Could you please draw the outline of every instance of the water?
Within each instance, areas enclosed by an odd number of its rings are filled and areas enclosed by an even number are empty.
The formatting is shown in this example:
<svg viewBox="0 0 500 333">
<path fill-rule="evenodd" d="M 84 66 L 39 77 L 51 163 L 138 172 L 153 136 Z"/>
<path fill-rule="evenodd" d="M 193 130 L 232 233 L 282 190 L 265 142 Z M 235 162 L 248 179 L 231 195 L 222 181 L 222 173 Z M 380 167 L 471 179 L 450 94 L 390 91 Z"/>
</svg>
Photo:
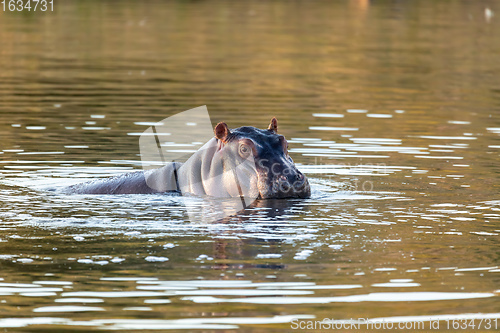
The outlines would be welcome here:
<svg viewBox="0 0 500 333">
<path fill-rule="evenodd" d="M 1 139 L 0 220 L 0 327 L 8 331 L 101 330 L 201 330 L 289 331 L 294 321 L 361 318 L 399 322 L 439 320 L 444 330 L 448 319 L 498 320 L 500 267 L 497 247 L 500 233 L 499 158 L 500 149 L 499 30 L 499 5 L 473 1 L 261 3 L 207 2 L 73 2 L 55 4 L 55 13 L 0 13 L 0 135 Z M 140 169 L 138 137 L 150 124 L 181 111 L 207 104 L 214 124 L 224 120 L 231 127 L 250 125 L 265 128 L 273 115 L 279 119 L 279 131 L 289 139 L 291 155 L 312 184 L 312 198 L 305 200 L 273 200 L 261 202 L 225 222 L 189 221 L 179 198 L 158 195 L 66 196 L 45 189 Z"/>
</svg>

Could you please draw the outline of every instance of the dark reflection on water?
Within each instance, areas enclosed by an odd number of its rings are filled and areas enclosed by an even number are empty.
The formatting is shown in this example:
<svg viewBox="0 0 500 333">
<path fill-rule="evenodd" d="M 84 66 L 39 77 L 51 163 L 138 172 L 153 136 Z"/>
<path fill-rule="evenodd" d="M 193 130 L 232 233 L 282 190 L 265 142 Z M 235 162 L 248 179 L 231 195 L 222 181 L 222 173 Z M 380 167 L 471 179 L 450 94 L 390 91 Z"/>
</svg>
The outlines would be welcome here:
<svg viewBox="0 0 500 333">
<path fill-rule="evenodd" d="M 404 315 L 416 320 L 441 315 L 445 318 L 498 318 L 500 207 L 498 161 L 500 149 L 499 38 L 500 6 L 484 1 L 431 2 L 360 1 L 342 2 L 130 2 L 57 2 L 55 13 L 0 13 L 0 176 L 0 329 L 94 329 L 141 330 L 164 329 L 216 329 L 288 330 L 293 319 L 389 318 L 396 322 Z M 235 217 L 213 222 L 189 220 L 180 198 L 162 195 L 68 196 L 46 190 L 141 168 L 137 138 L 151 123 L 200 105 L 207 105 L 214 123 L 225 121 L 232 127 L 247 125 L 265 127 L 273 115 L 279 119 L 281 133 L 289 139 L 291 155 L 313 184 L 311 199 L 259 201 Z"/>
</svg>

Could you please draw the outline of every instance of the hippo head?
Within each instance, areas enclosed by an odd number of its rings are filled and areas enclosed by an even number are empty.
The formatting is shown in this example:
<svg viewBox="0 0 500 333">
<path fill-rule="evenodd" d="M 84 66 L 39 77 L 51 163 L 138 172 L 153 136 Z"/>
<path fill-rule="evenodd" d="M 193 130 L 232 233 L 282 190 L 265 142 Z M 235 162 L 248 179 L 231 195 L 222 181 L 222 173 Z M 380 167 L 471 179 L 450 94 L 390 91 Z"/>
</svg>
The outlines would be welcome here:
<svg viewBox="0 0 500 333">
<path fill-rule="evenodd" d="M 306 198 L 310 196 L 310 187 L 307 178 L 296 167 L 292 159 L 288 153 L 288 144 L 284 136 L 277 133 L 278 126 L 276 118 L 272 118 L 271 122 L 268 129 L 259 129 L 254 127 L 246 126 L 230 130 L 225 123 L 220 123 L 214 128 L 215 136 L 218 141 L 218 150 L 222 153 L 223 151 L 232 152 L 224 155 L 231 156 L 231 160 L 226 163 L 232 163 L 234 168 L 234 155 L 239 159 L 244 159 L 249 157 L 256 163 L 252 163 L 252 170 L 245 172 L 245 178 L 251 188 L 251 192 L 258 193 L 258 198 L 262 199 L 281 198 Z"/>
</svg>

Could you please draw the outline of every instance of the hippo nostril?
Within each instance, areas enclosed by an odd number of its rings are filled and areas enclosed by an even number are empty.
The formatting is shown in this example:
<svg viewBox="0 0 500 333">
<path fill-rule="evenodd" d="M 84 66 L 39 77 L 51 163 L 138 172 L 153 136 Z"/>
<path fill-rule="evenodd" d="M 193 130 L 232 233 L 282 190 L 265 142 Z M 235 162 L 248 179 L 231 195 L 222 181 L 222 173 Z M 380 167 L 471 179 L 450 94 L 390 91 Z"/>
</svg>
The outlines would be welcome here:
<svg viewBox="0 0 500 333">
<path fill-rule="evenodd" d="M 288 192 L 291 188 L 291 187 L 288 181 L 283 181 L 282 183 L 281 181 L 279 187 L 281 192 Z"/>
<path fill-rule="evenodd" d="M 277 177 L 277 181 L 280 193 L 281 192 L 287 192 L 289 191 L 291 187 L 290 183 L 288 179 L 285 175 L 280 175 Z"/>
</svg>

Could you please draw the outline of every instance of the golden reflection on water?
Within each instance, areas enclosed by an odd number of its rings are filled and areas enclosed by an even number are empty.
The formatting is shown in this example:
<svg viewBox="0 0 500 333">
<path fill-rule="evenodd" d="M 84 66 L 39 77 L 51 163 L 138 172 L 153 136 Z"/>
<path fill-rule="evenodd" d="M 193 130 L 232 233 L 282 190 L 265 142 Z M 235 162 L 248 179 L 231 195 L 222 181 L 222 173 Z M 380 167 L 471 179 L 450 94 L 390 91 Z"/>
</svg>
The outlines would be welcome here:
<svg viewBox="0 0 500 333">
<path fill-rule="evenodd" d="M 237 2 L 215 1 L 181 2 L 56 2 L 54 13 L 0 13 L 0 100 L 1 176 L 0 283 L 27 283 L 35 291 L 0 289 L 0 310 L 5 318 L 31 317 L 35 313 L 65 320 L 45 324 L 65 326 L 80 319 L 101 328 L 98 318 L 170 319 L 242 317 L 231 324 L 260 330 L 263 326 L 246 324 L 249 318 L 278 316 L 264 320 L 269 327 L 288 328 L 286 315 L 314 315 L 317 319 L 497 313 L 499 212 L 499 158 L 500 62 L 499 18 L 485 15 L 485 4 L 473 1 L 437 2 L 359 2 Z M 265 127 L 272 116 L 279 118 L 281 132 L 289 139 L 292 156 L 313 182 L 313 198 L 299 202 L 263 203 L 227 224 L 201 225 L 187 223 L 176 198 L 150 197 L 65 197 L 40 190 L 46 186 L 112 175 L 140 167 L 137 136 L 149 123 L 200 105 L 207 105 L 214 123 L 225 121 L 232 127 L 247 125 Z M 379 292 L 439 292 L 437 301 L 385 302 Z M 82 305 L 105 309 L 51 308 L 84 296 L 80 292 L 94 292 L 100 303 Z M 271 283 L 231 295 L 230 282 Z M 178 282 L 200 278 L 226 282 L 213 291 L 211 283 L 179 286 Z M 170 285 L 177 295 L 136 294 Z M 244 303 L 203 303 L 201 296 L 235 299 Z M 339 304 L 331 297 L 358 296 L 356 302 Z M 250 303 L 265 294 L 282 294 L 260 304 Z M 145 322 L 116 323 L 114 328 L 127 329 Z M 71 284 L 40 287 L 39 280 Z M 315 305 L 299 299 L 311 296 L 313 303 L 323 296 L 326 302 Z M 299 296 L 275 282 L 289 282 Z M 132 291 L 107 299 L 111 291 Z M 487 4 L 493 13 L 500 13 L 497 4 Z M 188 286 L 197 298 L 186 299 Z M 468 300 L 449 299 L 457 293 Z M 216 329 L 204 321 L 201 328 Z"/>
</svg>

